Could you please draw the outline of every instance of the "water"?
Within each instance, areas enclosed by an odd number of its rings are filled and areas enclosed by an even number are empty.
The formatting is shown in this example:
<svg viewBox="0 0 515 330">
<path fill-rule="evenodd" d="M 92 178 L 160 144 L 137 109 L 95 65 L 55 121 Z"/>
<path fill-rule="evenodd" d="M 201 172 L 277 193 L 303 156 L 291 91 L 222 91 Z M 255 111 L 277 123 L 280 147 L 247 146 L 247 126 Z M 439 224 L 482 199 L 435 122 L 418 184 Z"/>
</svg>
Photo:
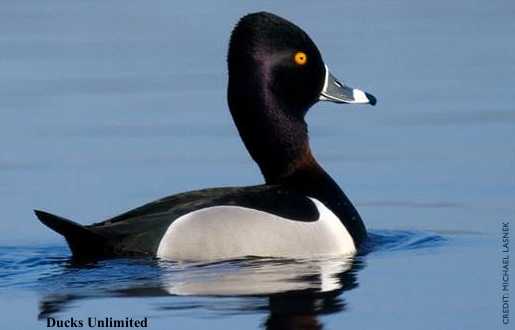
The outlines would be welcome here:
<svg viewBox="0 0 515 330">
<path fill-rule="evenodd" d="M 350 305 L 346 301 L 347 292 L 355 289 L 359 286 L 361 274 L 369 267 L 367 263 L 381 260 L 385 255 L 394 260 L 399 254 L 408 258 L 422 258 L 429 253 L 440 253 L 443 248 L 450 245 L 459 246 L 461 236 L 409 231 L 378 231 L 372 233 L 364 253 L 354 258 L 343 258 L 292 260 L 261 258 L 244 259 L 210 263 L 175 263 L 149 258 L 113 259 L 78 263 L 70 258 L 67 249 L 60 246 L 30 247 L 9 247 L 1 249 L 1 288 L 7 295 L 22 291 L 37 301 L 39 322 L 45 326 L 48 318 L 63 319 L 72 316 L 80 320 L 80 316 L 101 318 L 118 314 L 122 320 L 127 314 L 126 308 L 140 310 L 135 314 L 150 317 L 152 325 L 156 327 L 177 322 L 177 318 L 223 319 L 228 327 L 250 326 L 237 320 L 239 315 L 258 316 L 257 320 L 249 325 L 255 327 L 265 323 L 268 329 L 296 328 L 299 322 L 307 322 L 317 329 L 331 315 L 346 312 Z M 91 300 L 104 307 L 104 311 L 90 311 Z M 466 240 L 481 242 L 477 235 L 466 234 Z M 35 318 L 29 318 L 27 325 L 35 326 Z M 181 325 L 187 326 L 188 322 L 181 321 Z M 112 310 L 108 305 L 119 306 Z"/>
<path fill-rule="evenodd" d="M 168 1 L 135 2 L 113 1 L 0 1 L 0 195 L 3 215 L 0 224 L 0 326 L 4 329 L 45 328 L 47 316 L 61 319 L 97 317 L 148 318 L 152 328 L 275 329 L 288 328 L 361 329 L 501 329 L 501 225 L 515 216 L 515 116 L 514 101 L 515 47 L 513 42 L 515 5 L 509 1 L 340 1 L 301 3 L 295 1 L 237 4 L 232 1 L 175 3 Z M 211 264 L 176 264 L 150 259 L 114 259 L 83 265 L 72 262 L 62 239 L 36 221 L 31 209 L 45 209 L 86 224 L 94 222 L 166 195 L 205 187 L 256 184 L 263 180 L 239 140 L 226 106 L 226 48 L 230 30 L 242 14 L 265 9 L 287 17 L 302 26 L 315 40 L 332 72 L 339 78 L 376 95 L 380 103 L 376 107 L 317 104 L 307 117 L 315 156 L 352 199 L 373 235 L 365 252 L 352 260 L 240 260 Z"/>
</svg>

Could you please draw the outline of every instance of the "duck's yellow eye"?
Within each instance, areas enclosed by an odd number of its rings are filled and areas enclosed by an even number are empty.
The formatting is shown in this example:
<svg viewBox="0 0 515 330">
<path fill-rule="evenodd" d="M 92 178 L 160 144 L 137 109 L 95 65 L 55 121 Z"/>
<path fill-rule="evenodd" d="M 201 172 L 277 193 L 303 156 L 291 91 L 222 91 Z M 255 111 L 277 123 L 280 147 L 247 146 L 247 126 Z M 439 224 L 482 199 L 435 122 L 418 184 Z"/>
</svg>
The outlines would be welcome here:
<svg viewBox="0 0 515 330">
<path fill-rule="evenodd" d="M 307 55 L 303 52 L 300 51 L 295 53 L 294 58 L 295 63 L 299 65 L 305 65 L 307 62 Z"/>
</svg>

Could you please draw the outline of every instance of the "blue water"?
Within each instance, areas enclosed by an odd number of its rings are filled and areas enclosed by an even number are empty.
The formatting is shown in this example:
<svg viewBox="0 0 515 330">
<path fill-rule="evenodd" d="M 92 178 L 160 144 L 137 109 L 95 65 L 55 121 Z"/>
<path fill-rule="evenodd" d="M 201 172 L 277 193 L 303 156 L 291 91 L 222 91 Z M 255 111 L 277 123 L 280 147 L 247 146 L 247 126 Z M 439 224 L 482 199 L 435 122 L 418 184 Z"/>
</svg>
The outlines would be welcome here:
<svg viewBox="0 0 515 330">
<path fill-rule="evenodd" d="M 234 318 L 240 315 L 253 316 L 260 320 L 244 326 L 253 328 L 269 321 L 268 329 L 283 329 L 286 323 L 293 328 L 306 317 L 314 324 L 321 324 L 332 315 L 345 312 L 353 304 L 346 301 L 348 292 L 360 287 L 362 273 L 369 268 L 368 264 L 386 257 L 393 261 L 399 257 L 417 259 L 432 254 L 441 254 L 445 248 L 460 248 L 463 242 L 484 244 L 484 239 L 475 234 L 440 234 L 424 232 L 383 230 L 372 232 L 366 247 L 361 254 L 353 258 L 343 258 L 291 260 L 264 258 L 243 259 L 211 263 L 185 263 L 169 262 L 152 258 L 122 258 L 79 263 L 71 258 L 67 249 L 62 246 L 18 247 L 5 247 L 0 249 L 0 290 L 6 295 L 22 295 L 23 299 L 27 299 L 26 295 L 37 301 L 37 315 L 32 315 L 24 321 L 31 326 L 44 326 L 49 318 L 64 319 L 71 316 L 100 317 L 118 315 L 127 316 L 127 310 L 117 307 L 127 305 L 138 310 L 136 314 L 150 317 L 152 325 L 158 328 L 165 324 L 180 324 L 187 328 L 190 319 L 222 319 L 229 328 L 243 326 Z M 102 312 L 89 310 L 92 301 L 103 308 Z"/>
<path fill-rule="evenodd" d="M 5 329 L 45 328 L 46 318 L 149 317 L 151 329 L 230 329 L 277 328 L 340 329 L 503 329 L 501 318 L 501 225 L 515 217 L 515 95 L 512 90 L 515 83 L 515 4 L 511 1 L 333 0 L 321 2 L 273 1 L 189 1 L 184 3 L 159 0 L 145 2 L 65 0 L 0 1 L 0 203 L 3 212 L 0 224 L 0 328 Z M 286 17 L 303 27 L 313 37 L 335 77 L 374 94 L 379 102 L 376 107 L 317 104 L 308 115 L 312 148 L 318 160 L 351 198 L 371 232 L 371 241 L 363 253 L 352 260 L 242 260 L 212 264 L 176 264 L 150 259 L 117 259 L 82 265 L 74 264 L 62 239 L 36 221 L 32 209 L 44 209 L 88 225 L 166 195 L 207 187 L 261 184 L 261 176 L 240 141 L 226 106 L 226 55 L 229 33 L 240 15 L 265 9 Z"/>
</svg>

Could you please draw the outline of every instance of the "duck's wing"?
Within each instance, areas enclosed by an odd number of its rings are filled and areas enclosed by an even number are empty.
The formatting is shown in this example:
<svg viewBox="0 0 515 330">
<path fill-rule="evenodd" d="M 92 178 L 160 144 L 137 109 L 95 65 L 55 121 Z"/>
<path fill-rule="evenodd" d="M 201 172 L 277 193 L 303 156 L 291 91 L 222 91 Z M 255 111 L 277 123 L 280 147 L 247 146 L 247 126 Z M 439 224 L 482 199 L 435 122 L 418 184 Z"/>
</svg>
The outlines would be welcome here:
<svg viewBox="0 0 515 330">
<path fill-rule="evenodd" d="M 99 223 L 83 226 L 66 219 L 41 211 L 35 211 L 38 218 L 46 225 L 65 237 L 75 257 L 116 256 L 141 255 L 155 255 L 161 240 L 169 226 L 177 219 L 189 213 L 216 206 L 238 206 L 265 212 L 296 221 L 316 221 L 319 215 L 316 206 L 303 194 L 276 186 L 261 185 L 249 187 L 231 187 L 207 189 L 178 194 L 160 199 Z"/>
</svg>

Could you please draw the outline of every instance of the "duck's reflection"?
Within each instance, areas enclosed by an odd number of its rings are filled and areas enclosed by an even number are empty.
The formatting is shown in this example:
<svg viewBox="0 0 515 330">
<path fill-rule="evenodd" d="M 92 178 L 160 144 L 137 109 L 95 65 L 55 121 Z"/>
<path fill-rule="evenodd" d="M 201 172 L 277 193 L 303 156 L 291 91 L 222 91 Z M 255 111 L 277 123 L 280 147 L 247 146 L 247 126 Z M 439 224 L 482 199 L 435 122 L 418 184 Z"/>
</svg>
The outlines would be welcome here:
<svg viewBox="0 0 515 330">
<path fill-rule="evenodd" d="M 357 273 L 363 266 L 362 260 L 358 258 L 328 258 L 320 260 L 286 260 L 257 258 L 207 264 L 181 264 L 158 261 L 153 261 L 152 269 L 157 269 L 159 280 L 149 284 L 147 280 L 129 282 L 135 284 L 120 288 L 95 288 L 96 294 L 57 294 L 46 295 L 40 302 L 39 318 L 45 318 L 62 312 L 69 307 L 72 301 L 99 296 L 118 297 L 156 297 L 163 296 L 230 297 L 242 298 L 241 303 L 236 309 L 231 304 L 231 313 L 268 311 L 268 316 L 262 326 L 267 329 L 323 329 L 318 315 L 335 313 L 346 310 L 342 293 L 358 286 Z M 167 311 L 182 309 L 185 306 L 177 306 L 176 301 L 171 300 L 162 302 L 158 309 Z M 266 304 L 252 304 L 252 297 L 261 301 L 266 298 Z M 83 267 L 75 263 L 71 268 Z M 94 271 L 88 263 L 88 272 Z"/>
</svg>

